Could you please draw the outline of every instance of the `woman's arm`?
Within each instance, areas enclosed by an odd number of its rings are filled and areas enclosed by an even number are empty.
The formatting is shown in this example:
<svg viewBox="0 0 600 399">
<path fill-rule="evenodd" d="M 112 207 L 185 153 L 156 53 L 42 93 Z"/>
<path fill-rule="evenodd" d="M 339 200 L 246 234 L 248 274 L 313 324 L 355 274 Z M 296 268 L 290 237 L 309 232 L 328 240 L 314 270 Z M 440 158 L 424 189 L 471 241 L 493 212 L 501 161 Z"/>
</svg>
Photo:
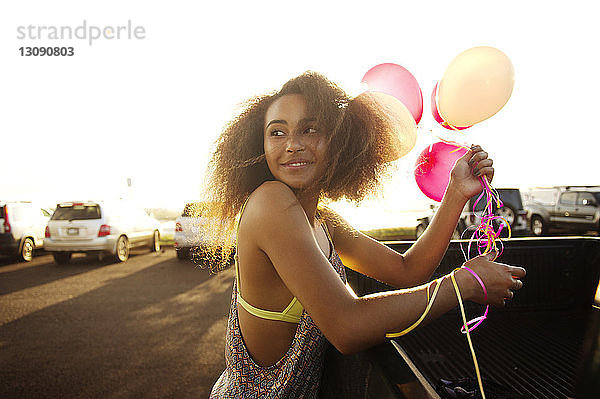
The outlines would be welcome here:
<svg viewBox="0 0 600 399">
<path fill-rule="evenodd" d="M 253 194 L 246 207 L 245 215 L 247 226 L 256 226 L 251 239 L 270 259 L 280 277 L 292 294 L 296 296 L 327 338 L 343 353 L 352 353 L 384 341 L 386 333 L 401 331 L 416 321 L 424 311 L 426 304 L 425 286 L 404 290 L 376 294 L 358 298 L 351 295 L 320 249 L 302 207 L 289 187 L 279 182 L 269 182 L 260 186 Z M 487 286 L 489 298 L 488 302 L 501 304 L 509 288 L 517 288 L 510 274 L 520 275 L 520 271 L 510 270 L 479 256 L 470 267 L 479 274 Z M 457 301 L 450 283 L 444 282 L 427 319 L 436 317 L 455 306 Z M 478 283 L 463 269 L 455 274 L 465 299 L 482 300 Z"/>
<path fill-rule="evenodd" d="M 405 271 L 413 281 L 420 283 L 428 280 L 435 269 L 439 264 L 446 251 L 463 209 L 470 198 L 480 193 L 483 189 L 479 175 L 491 182 L 494 174 L 493 160 L 488 158 L 488 154 L 480 146 L 474 145 L 457 161 L 452 170 L 449 185 L 438 210 L 424 233 L 404 255 L 405 259 Z"/>
<path fill-rule="evenodd" d="M 404 253 L 404 273 L 406 273 L 406 278 L 416 284 L 420 284 L 426 282 L 434 271 L 439 265 L 446 251 L 463 209 L 468 199 L 451 185 L 449 185 L 439 208 L 425 231 L 409 249 Z"/>
<path fill-rule="evenodd" d="M 356 230 L 338 214 L 328 208 L 325 212 L 333 220 L 332 237 L 336 249 L 344 265 L 358 272 L 397 288 L 413 287 L 425 283 L 439 264 L 446 250 L 465 203 L 461 196 L 457 196 L 450 188 L 443 199 L 440 207 L 426 231 L 411 247 L 406 253 L 402 254 Z"/>
<path fill-rule="evenodd" d="M 332 218 L 338 220 L 332 234 L 335 246 L 344 264 L 352 269 L 398 288 L 415 286 L 426 282 L 437 267 L 446 251 L 463 209 L 469 198 L 481 192 L 482 188 L 478 176 L 483 174 L 491 182 L 494 172 L 492 166 L 493 162 L 479 146 L 475 146 L 457 161 L 453 169 L 449 185 L 439 208 L 424 234 L 403 255 L 355 230 L 337 214 L 330 210 Z"/>
</svg>

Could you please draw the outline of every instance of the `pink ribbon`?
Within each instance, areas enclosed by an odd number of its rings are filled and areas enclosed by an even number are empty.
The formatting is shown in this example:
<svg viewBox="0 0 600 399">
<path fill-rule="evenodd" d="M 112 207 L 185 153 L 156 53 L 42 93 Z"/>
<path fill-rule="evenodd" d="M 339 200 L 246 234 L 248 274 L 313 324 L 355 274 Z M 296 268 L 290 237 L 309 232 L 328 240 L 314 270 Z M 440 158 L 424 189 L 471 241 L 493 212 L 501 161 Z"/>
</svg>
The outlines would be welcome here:
<svg viewBox="0 0 600 399">
<path fill-rule="evenodd" d="M 487 304 L 484 314 L 482 316 L 475 318 L 471 320 L 461 327 L 461 333 L 466 334 L 465 327 L 469 327 L 470 325 L 474 324 L 472 327 L 468 328 L 468 332 L 470 332 L 476 328 L 487 318 L 489 307 Z M 479 276 L 472 270 L 466 266 L 461 266 L 468 271 L 474 276 L 481 286 L 483 290 L 484 294 L 484 301 L 487 301 L 488 296 L 486 288 L 483 282 Z"/>
</svg>

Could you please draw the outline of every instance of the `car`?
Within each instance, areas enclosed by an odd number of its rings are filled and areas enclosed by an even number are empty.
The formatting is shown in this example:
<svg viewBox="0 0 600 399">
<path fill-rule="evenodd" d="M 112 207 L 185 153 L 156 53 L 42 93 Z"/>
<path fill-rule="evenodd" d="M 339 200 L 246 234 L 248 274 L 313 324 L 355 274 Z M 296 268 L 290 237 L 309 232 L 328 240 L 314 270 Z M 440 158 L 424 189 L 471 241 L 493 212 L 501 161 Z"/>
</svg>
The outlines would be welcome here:
<svg viewBox="0 0 600 399">
<path fill-rule="evenodd" d="M 510 226 L 511 236 L 525 236 L 529 234 L 527 211 L 524 207 L 521 193 L 518 188 L 498 188 L 496 190 L 502 202 L 502 206 L 498 207 L 496 203 L 492 203 L 492 211 L 495 216 L 499 216 L 507 222 Z M 468 233 L 463 233 L 464 230 L 473 231 L 480 222 L 480 217 L 486 205 L 484 196 L 477 202 L 478 196 L 474 196 L 469 201 L 462 212 L 461 219 L 464 223 L 460 233 L 465 239 Z M 508 237 L 508 229 L 504 227 L 501 232 L 501 237 Z M 497 232 L 499 224 L 494 226 Z"/>
<path fill-rule="evenodd" d="M 192 254 L 202 254 L 206 248 L 214 244 L 209 236 L 202 231 L 205 224 L 215 222 L 216 215 L 210 215 L 210 208 L 208 203 L 199 201 L 197 202 L 190 202 L 186 203 L 182 212 L 175 220 L 174 245 L 178 260 L 188 260 Z M 233 241 L 234 237 L 230 237 Z"/>
<path fill-rule="evenodd" d="M 590 231 L 600 234 L 600 186 L 554 186 L 533 188 L 525 193 L 525 203 L 529 216 L 531 233 L 535 236 L 547 235 L 553 232 L 585 234 Z"/>
<path fill-rule="evenodd" d="M 498 207 L 496 203 L 491 204 L 494 215 L 502 217 L 510 226 L 511 236 L 524 236 L 529 234 L 527 212 L 524 208 L 520 190 L 517 188 L 498 188 L 496 190 L 504 206 Z M 478 203 L 479 194 L 469 199 L 464 208 L 461 214 L 455 230 L 451 238 L 456 239 L 464 238 L 468 239 L 477 226 L 481 221 L 482 212 L 486 205 L 484 196 Z M 429 224 L 438 206 L 434 205 L 429 206 L 433 214 L 418 219 L 415 232 L 417 238 L 421 236 Z M 501 237 L 508 237 L 508 229 L 503 228 L 501 232 Z M 500 224 L 496 223 L 494 227 L 497 232 Z"/>
<path fill-rule="evenodd" d="M 146 247 L 155 252 L 160 251 L 160 235 L 159 222 L 150 216 L 141 208 L 125 200 L 116 201 L 76 201 L 59 203 L 47 224 L 45 231 L 44 247 L 45 251 L 52 254 L 56 263 L 63 264 L 69 263 L 73 253 L 82 253 L 96 255 L 101 259 L 107 256 L 113 257 L 116 262 L 125 262 L 129 257 L 131 248 Z"/>
<path fill-rule="evenodd" d="M 17 255 L 20 261 L 30 262 L 33 258 L 34 250 L 39 250 L 43 248 L 44 240 L 44 230 L 50 215 L 50 211 L 29 201 L 0 201 L 0 254 L 11 256 Z"/>
</svg>

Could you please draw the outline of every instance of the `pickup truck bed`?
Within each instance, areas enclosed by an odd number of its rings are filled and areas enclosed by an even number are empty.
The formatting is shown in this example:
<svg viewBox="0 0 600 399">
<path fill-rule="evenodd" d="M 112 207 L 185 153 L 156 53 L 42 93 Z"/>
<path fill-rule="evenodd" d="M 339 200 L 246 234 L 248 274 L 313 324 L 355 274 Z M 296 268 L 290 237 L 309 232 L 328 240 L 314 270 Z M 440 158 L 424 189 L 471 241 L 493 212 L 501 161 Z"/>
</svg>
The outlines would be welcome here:
<svg viewBox="0 0 600 399">
<path fill-rule="evenodd" d="M 528 271 L 524 287 L 505 308 L 490 308 L 488 319 L 471 334 L 488 399 L 496 397 L 525 398 L 550 398 L 585 397 L 577 388 L 583 372 L 582 362 L 585 358 L 584 342 L 590 317 L 597 317 L 598 310 L 592 310 L 593 299 L 600 275 L 600 239 L 595 237 L 563 238 L 528 238 L 505 240 L 505 252 L 498 261 L 525 267 Z M 402 386 L 418 383 L 431 398 L 451 397 L 445 395 L 442 379 L 454 382 L 467 377 L 476 385 L 474 366 L 465 336 L 459 332 L 462 321 L 459 311 L 455 309 L 434 321 L 371 351 L 371 357 L 392 385 L 397 388 L 398 397 L 411 397 L 402 394 Z M 348 270 L 348 281 L 359 296 L 392 288 L 385 284 Z M 464 262 L 458 241 L 453 240 L 434 277 L 445 274 Z M 484 307 L 468 302 L 466 309 L 468 319 L 481 315 Z M 412 242 L 388 242 L 388 246 L 400 252 L 409 248 Z"/>
</svg>

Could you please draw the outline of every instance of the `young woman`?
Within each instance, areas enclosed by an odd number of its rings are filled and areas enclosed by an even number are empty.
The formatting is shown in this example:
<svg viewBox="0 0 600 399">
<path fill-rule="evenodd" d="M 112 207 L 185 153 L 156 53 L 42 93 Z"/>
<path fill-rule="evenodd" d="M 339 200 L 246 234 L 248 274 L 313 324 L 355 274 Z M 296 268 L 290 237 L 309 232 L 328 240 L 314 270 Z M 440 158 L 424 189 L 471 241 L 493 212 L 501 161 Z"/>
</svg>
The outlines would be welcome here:
<svg viewBox="0 0 600 399">
<path fill-rule="evenodd" d="M 379 180 L 387 168 L 396 128 L 376 103 L 364 99 L 352 101 L 342 90 L 319 74 L 308 72 L 287 82 L 279 92 L 251 99 L 243 113 L 230 123 L 221 136 L 210 164 L 210 192 L 223 220 L 230 222 L 214 230 L 223 238 L 225 230 L 237 228 L 236 273 L 226 336 L 226 368 L 212 389 L 211 398 L 254 397 L 315 397 L 319 395 L 324 352 L 329 342 L 343 354 L 355 353 L 383 342 L 387 333 L 404 330 L 420 317 L 427 303 L 426 283 L 442 259 L 466 201 L 482 190 L 477 176 L 484 175 L 491 181 L 494 171 L 489 155 L 478 146 L 474 146 L 454 165 L 450 182 L 438 212 L 426 231 L 405 254 L 401 254 L 359 232 L 333 211 L 321 205 L 324 201 L 345 198 L 358 202 L 378 186 Z M 493 255 L 475 257 L 466 263 L 486 284 L 489 304 L 500 306 L 522 286 L 523 269 L 493 262 Z M 399 290 L 357 298 L 345 287 L 344 266 L 390 284 Z M 437 297 L 425 321 L 435 318 L 458 304 L 450 279 L 441 282 Z M 473 275 L 462 268 L 454 274 L 464 299 L 484 304 L 484 293 Z"/>
</svg>

